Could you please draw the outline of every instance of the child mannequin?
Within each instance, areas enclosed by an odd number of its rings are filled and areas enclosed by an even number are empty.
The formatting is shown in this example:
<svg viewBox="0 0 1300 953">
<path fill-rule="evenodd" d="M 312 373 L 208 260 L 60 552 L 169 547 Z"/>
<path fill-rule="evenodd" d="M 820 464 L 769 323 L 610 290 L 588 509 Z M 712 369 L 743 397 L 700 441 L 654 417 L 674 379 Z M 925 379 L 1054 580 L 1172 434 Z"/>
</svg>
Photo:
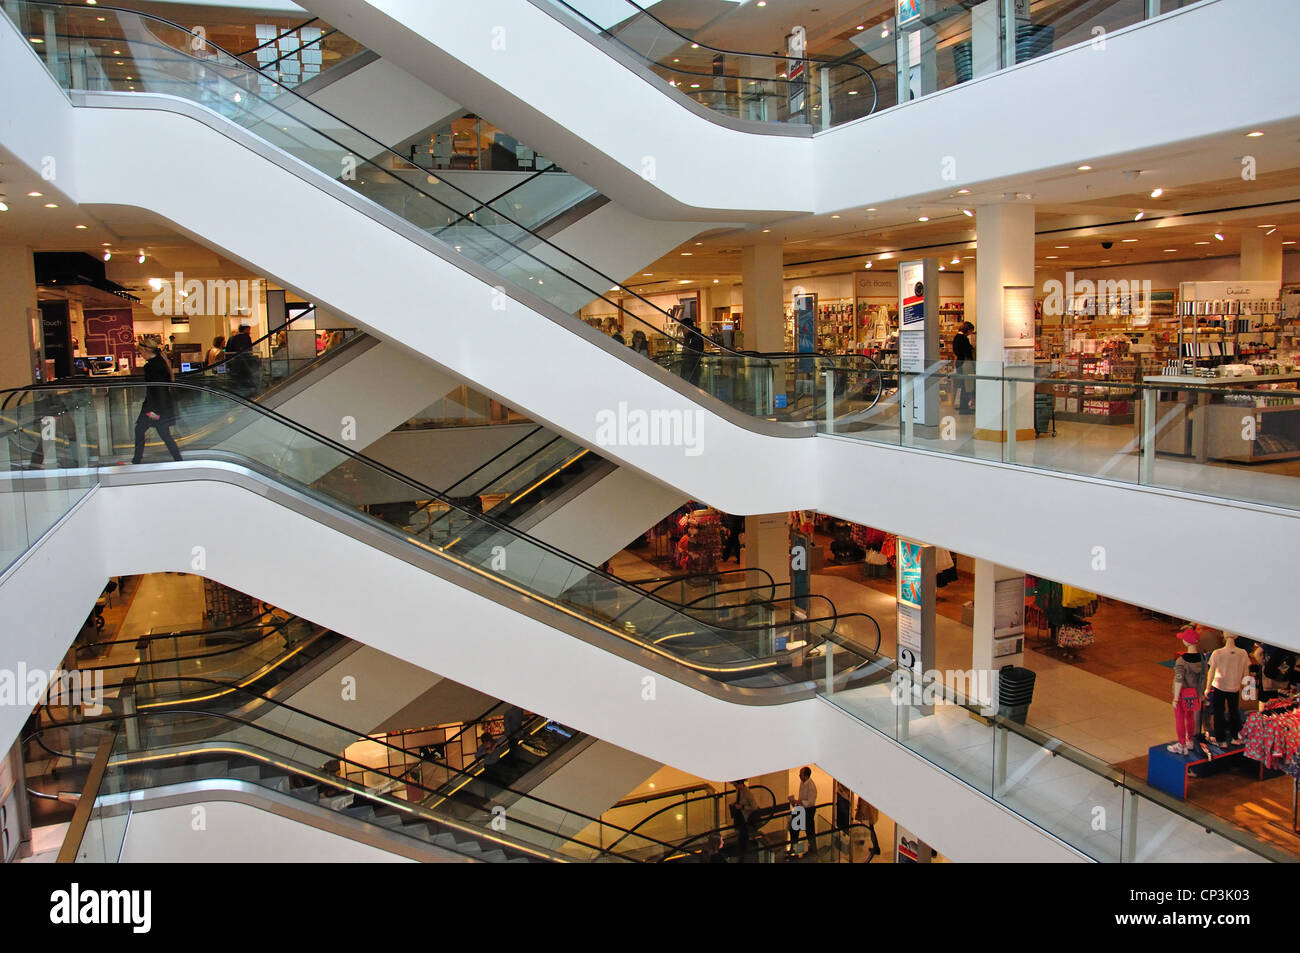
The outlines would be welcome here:
<svg viewBox="0 0 1300 953">
<path fill-rule="evenodd" d="M 1205 664 L 1199 649 L 1200 633 L 1195 626 L 1190 625 L 1176 633 L 1181 651 L 1176 661 L 1173 685 L 1173 704 L 1178 741 L 1167 746 L 1167 750 L 1175 754 L 1186 755 L 1192 753 L 1200 733 L 1199 716 L 1205 681 Z"/>
</svg>

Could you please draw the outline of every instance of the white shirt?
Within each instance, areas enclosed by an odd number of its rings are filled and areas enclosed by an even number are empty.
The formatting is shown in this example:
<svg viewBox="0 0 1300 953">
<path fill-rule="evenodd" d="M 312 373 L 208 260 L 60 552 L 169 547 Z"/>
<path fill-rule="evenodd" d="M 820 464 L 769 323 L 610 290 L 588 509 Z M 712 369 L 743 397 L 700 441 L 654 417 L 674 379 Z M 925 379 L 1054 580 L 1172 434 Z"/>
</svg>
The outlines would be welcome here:
<svg viewBox="0 0 1300 953">
<path fill-rule="evenodd" d="M 808 809 L 815 808 L 817 801 L 817 789 L 810 775 L 808 780 L 801 781 L 798 791 L 798 803 Z"/>
<path fill-rule="evenodd" d="M 1246 652 L 1235 645 L 1233 647 L 1223 646 L 1212 653 L 1208 662 L 1214 673 L 1212 687 L 1221 691 L 1236 692 L 1241 691 L 1243 679 L 1248 670 L 1250 660 Z"/>
</svg>

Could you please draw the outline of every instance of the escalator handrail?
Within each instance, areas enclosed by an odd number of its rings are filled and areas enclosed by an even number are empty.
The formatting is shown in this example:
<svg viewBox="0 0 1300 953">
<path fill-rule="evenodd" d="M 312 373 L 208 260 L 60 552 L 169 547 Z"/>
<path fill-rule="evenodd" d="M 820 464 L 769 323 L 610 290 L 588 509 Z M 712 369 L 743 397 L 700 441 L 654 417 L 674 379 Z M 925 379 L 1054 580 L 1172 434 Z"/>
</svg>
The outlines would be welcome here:
<svg viewBox="0 0 1300 953">
<path fill-rule="evenodd" d="M 524 179 L 510 186 L 492 198 L 484 200 L 475 208 L 467 212 L 461 213 L 459 217 L 449 224 L 438 229 L 434 234 L 440 235 L 464 221 L 470 219 L 472 215 L 483 209 L 488 209 L 497 212 L 492 206 L 510 194 L 532 182 L 539 177 L 556 173 L 567 174 L 557 167 L 552 166 L 551 168 L 536 171 Z"/>
<path fill-rule="evenodd" d="M 638 12 L 631 17 L 642 15 L 655 22 L 666 31 L 676 36 L 685 44 L 691 44 L 706 51 L 734 57 L 748 57 L 773 61 L 785 71 L 791 57 L 777 54 L 745 52 L 715 47 L 687 36 L 632 0 L 622 0 Z M 816 56 L 806 53 L 798 58 L 805 62 L 823 67 L 846 66 L 858 70 L 870 80 L 877 101 L 873 103 L 872 113 L 878 101 L 878 92 L 872 71 L 861 65 L 844 59 Z M 615 34 L 612 29 L 603 27 L 564 0 L 550 0 L 568 9 L 574 15 L 590 24 L 595 30 L 626 48 L 643 61 L 655 62 Z M 689 69 L 677 68 L 676 71 L 688 75 L 707 76 L 715 79 L 715 74 L 696 73 Z M 754 79 L 771 82 L 781 77 L 750 77 L 739 75 L 740 79 Z"/>
<path fill-rule="evenodd" d="M 256 637 L 247 641 L 221 647 L 208 652 L 200 652 L 163 659 L 152 662 L 141 660 L 100 665 L 83 666 L 78 664 L 77 670 L 81 672 L 92 672 L 152 664 L 167 664 L 214 658 L 223 655 L 246 650 L 274 636 L 292 621 L 302 621 L 297 617 L 290 617 L 281 623 L 271 626 L 264 626 L 264 631 Z M 149 636 L 149 640 L 187 637 L 187 636 L 160 635 Z M 221 629 L 207 630 L 214 634 L 230 630 Z M 188 636 L 193 638 L 204 633 Z"/>
<path fill-rule="evenodd" d="M 675 604 L 638 588 L 607 572 L 487 514 L 472 513 L 439 492 L 390 467 L 328 437 L 310 430 L 301 424 L 238 394 L 184 382 L 157 383 L 149 386 L 192 391 L 214 395 L 219 399 L 236 403 L 255 414 L 269 419 L 311 440 L 333 449 L 344 457 L 356 460 L 378 472 L 415 490 L 416 498 L 436 499 L 476 520 L 481 521 L 507 535 L 519 539 L 585 571 L 589 575 L 602 579 L 617 589 L 626 590 L 637 599 L 649 600 L 662 606 L 671 613 L 681 612 Z M 106 390 L 146 386 L 138 383 L 108 381 L 97 385 Z M 724 631 L 763 631 L 784 626 L 762 626 L 736 627 L 714 626 Z M 264 470 L 262 462 L 245 457 L 246 463 L 254 470 Z M 794 624 L 808 624 L 829 619 L 802 620 Z M 343 507 L 342 501 L 326 496 L 333 505 Z M 396 531 L 398 527 L 379 521 L 381 525 Z M 276 479 L 287 479 L 284 474 L 272 473 Z"/>
<path fill-rule="evenodd" d="M 641 588 L 648 583 L 656 583 L 655 589 L 649 591 L 656 591 L 674 583 L 694 578 L 719 576 L 737 573 L 746 573 L 750 572 L 761 573 L 767 576 L 770 586 L 774 589 L 777 584 L 769 571 L 760 567 L 739 567 L 735 568 L 721 569 L 712 572 L 700 572 L 681 575 L 667 575 L 627 581 L 631 584 Z"/>
<path fill-rule="evenodd" d="M 437 794 L 418 782 L 404 781 L 384 770 L 355 762 L 315 745 L 229 713 L 199 709 L 170 709 L 166 711 L 135 712 L 85 718 L 74 721 L 56 723 L 36 729 L 37 732 L 67 727 L 106 723 L 121 723 L 128 719 L 185 714 L 217 718 L 239 723 L 317 752 L 329 760 L 345 761 L 365 771 Z M 405 750 L 369 735 L 282 702 L 278 702 L 258 692 L 236 686 L 229 686 L 216 680 L 195 677 L 178 679 L 172 678 L 145 680 L 142 684 L 193 682 L 230 687 L 235 691 L 259 699 L 267 704 L 359 739 L 364 739 L 381 747 L 406 754 Z M 603 827 L 626 833 L 625 829 L 525 792 L 518 791 L 506 785 L 493 782 L 493 786 L 501 791 Z M 439 767 L 463 776 L 467 773 L 444 764 Z M 642 835 L 637 835 L 665 847 L 675 846 Z M 467 780 L 477 780 L 480 776 L 470 776 Z"/>
<path fill-rule="evenodd" d="M 112 639 L 81 643 L 73 646 L 79 650 L 93 646 L 137 644 L 141 641 L 150 641 L 157 639 L 187 637 L 224 632 L 233 632 L 243 629 L 263 628 L 277 623 L 260 621 L 266 616 L 275 614 L 268 611 L 261 611 L 245 620 L 230 625 L 214 628 L 198 628 L 169 633 L 160 633 L 148 634 L 128 639 Z"/>
<path fill-rule="evenodd" d="M 597 289 L 562 272 L 567 280 L 609 304 L 617 311 L 649 329 L 650 333 L 675 341 L 664 329 L 662 320 L 658 326 L 606 297 L 611 287 L 619 288 L 621 297 L 634 297 L 673 326 L 704 338 L 702 330 L 687 325 L 635 291 L 576 257 L 507 215 L 497 212 L 500 217 L 552 251 L 602 279 L 603 284 Z M 457 210 L 414 183 L 388 172 L 376 160 L 381 153 L 395 157 L 402 162 L 409 163 L 409 159 L 368 135 L 343 119 L 325 110 L 293 89 L 284 86 L 273 78 L 265 77 L 268 81 L 282 89 L 284 94 L 301 100 L 304 104 L 378 147 L 379 151 L 373 155 L 357 157 L 359 161 L 388 176 L 395 182 L 422 195 L 436 204 L 458 214 Z M 157 21 L 191 36 L 192 30 L 165 18 L 102 4 L 95 7 L 95 12 L 108 11 Z M 493 240 L 507 244 L 522 254 L 550 269 L 560 271 L 511 239 L 493 236 Z M 53 6 L 84 12 L 86 7 L 61 0 L 29 0 L 31 7 Z M 207 47 L 231 59 L 241 68 L 263 75 L 256 69 L 209 41 Z M 306 126 L 317 135 L 353 156 L 356 152 L 318 129 Z M 476 204 L 480 201 L 453 183 L 439 178 L 441 184 Z M 269 99 L 253 93 L 266 107 L 281 113 L 293 115 Z M 397 215 L 359 192 L 355 193 L 385 215 Z M 743 359 L 750 356 L 722 345 L 715 344 L 719 351 Z M 787 355 L 790 359 L 820 357 L 816 352 Z M 163 48 L 172 54 L 189 59 L 183 51 L 168 46 Z M 296 123 L 307 125 L 295 118 Z"/>
<path fill-rule="evenodd" d="M 692 803 L 704 801 L 717 801 L 725 798 L 735 793 L 723 790 L 684 799 L 664 806 L 647 815 L 631 826 L 626 834 L 610 844 L 608 849 L 613 850 L 628 836 L 636 833 L 641 826 L 648 823 L 667 811 L 679 809 Z M 775 810 L 777 806 L 776 797 L 773 791 L 765 785 L 748 785 L 750 791 L 762 791 L 766 792 L 772 803 L 771 807 L 772 817 L 776 817 Z M 702 836 L 708 835 L 732 825 L 724 825 L 720 828 L 712 828 Z M 610 809 L 618 808 L 618 803 Z"/>
</svg>

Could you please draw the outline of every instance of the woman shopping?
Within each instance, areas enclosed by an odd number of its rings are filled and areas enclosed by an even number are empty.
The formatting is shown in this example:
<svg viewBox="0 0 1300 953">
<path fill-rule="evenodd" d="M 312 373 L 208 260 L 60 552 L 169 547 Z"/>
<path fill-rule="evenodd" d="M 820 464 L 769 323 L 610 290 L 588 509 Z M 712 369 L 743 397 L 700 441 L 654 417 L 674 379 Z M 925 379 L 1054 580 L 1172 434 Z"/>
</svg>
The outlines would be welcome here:
<svg viewBox="0 0 1300 953">
<path fill-rule="evenodd" d="M 182 459 L 179 449 L 170 432 L 170 427 L 175 418 L 174 396 L 169 386 L 173 380 L 169 364 L 156 340 L 151 338 L 144 338 L 139 345 L 140 354 L 147 359 L 144 366 L 145 378 L 148 383 L 146 395 L 136 422 L 133 464 L 142 463 L 146 433 L 151 428 L 155 429 L 174 460 L 178 461 Z"/>
</svg>

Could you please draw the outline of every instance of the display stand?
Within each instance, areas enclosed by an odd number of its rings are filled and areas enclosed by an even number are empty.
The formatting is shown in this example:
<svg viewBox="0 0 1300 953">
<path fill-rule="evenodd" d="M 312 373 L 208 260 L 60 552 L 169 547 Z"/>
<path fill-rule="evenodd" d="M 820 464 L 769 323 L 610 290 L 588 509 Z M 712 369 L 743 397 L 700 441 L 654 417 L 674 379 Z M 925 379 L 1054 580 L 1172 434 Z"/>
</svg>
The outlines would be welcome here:
<svg viewBox="0 0 1300 953">
<path fill-rule="evenodd" d="M 1293 777 L 1292 804 L 1292 815 L 1289 825 L 1279 821 L 1272 821 L 1271 825 L 1294 836 L 1300 836 L 1300 777 Z"/>
<path fill-rule="evenodd" d="M 1216 762 L 1244 755 L 1244 746 L 1221 748 L 1211 742 L 1204 742 L 1205 749 L 1209 752 L 1208 757 L 1198 745 L 1195 754 L 1179 755 L 1169 751 L 1164 743 L 1150 747 L 1148 752 L 1147 783 L 1154 787 L 1182 800 L 1186 799 L 1187 784 L 1191 777 L 1202 777 L 1208 774 Z"/>
</svg>

